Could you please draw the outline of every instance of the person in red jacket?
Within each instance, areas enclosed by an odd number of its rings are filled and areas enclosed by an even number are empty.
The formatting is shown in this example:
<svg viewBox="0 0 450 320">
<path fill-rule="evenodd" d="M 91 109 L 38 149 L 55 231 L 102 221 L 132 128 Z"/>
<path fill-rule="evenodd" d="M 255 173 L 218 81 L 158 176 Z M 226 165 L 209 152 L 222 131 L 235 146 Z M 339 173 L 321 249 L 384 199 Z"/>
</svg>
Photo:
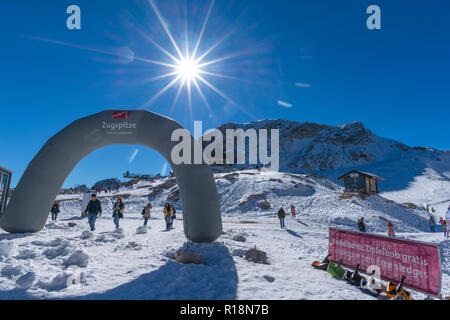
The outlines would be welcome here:
<svg viewBox="0 0 450 320">
<path fill-rule="evenodd" d="M 292 204 L 290 208 L 290 209 L 292 216 L 292 218 L 296 218 L 296 210 L 294 206 Z"/>
<path fill-rule="evenodd" d="M 444 220 L 441 216 L 439 220 L 441 226 L 444 233 L 444 237 L 446 236 L 447 232 L 447 227 L 446 220 Z"/>
</svg>

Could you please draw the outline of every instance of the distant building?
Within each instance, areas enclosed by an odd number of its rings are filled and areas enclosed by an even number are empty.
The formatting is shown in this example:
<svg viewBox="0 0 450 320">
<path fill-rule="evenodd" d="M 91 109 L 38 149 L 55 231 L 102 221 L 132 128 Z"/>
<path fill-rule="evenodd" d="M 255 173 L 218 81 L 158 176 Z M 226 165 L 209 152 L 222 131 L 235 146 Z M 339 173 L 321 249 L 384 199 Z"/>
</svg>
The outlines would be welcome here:
<svg viewBox="0 0 450 320">
<path fill-rule="evenodd" d="M 0 166 L 0 214 L 3 213 L 6 207 L 9 190 L 10 185 L 11 181 L 12 172 Z"/>
<path fill-rule="evenodd" d="M 337 179 L 344 181 L 345 188 L 345 192 L 353 192 L 371 194 L 375 193 L 379 193 L 378 180 L 383 180 L 385 179 L 373 174 L 359 171 L 353 170 L 340 177 Z"/>
</svg>

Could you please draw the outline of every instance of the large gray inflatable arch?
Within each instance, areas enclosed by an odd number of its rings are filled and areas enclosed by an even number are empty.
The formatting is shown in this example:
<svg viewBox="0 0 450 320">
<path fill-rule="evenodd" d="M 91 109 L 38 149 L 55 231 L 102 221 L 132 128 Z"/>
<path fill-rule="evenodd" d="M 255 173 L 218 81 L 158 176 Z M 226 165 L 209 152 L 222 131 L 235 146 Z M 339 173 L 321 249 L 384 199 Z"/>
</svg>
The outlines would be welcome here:
<svg viewBox="0 0 450 320">
<path fill-rule="evenodd" d="M 96 150 L 111 145 L 139 145 L 146 146 L 159 152 L 169 163 L 174 171 L 179 189 L 183 210 L 184 229 L 186 237 L 195 242 L 210 242 L 216 240 L 222 233 L 222 224 L 218 196 L 213 174 L 211 168 L 205 164 L 200 165 L 190 164 L 175 165 L 171 160 L 172 147 L 179 142 L 171 142 L 171 133 L 177 129 L 182 129 L 182 126 L 173 120 L 145 110 L 137 111 L 105 111 L 77 120 L 51 138 L 30 163 L 15 190 L 4 213 L 0 218 L 0 227 L 11 233 L 19 233 L 38 232 L 43 228 L 48 217 L 50 208 L 65 180 L 81 159 Z M 192 146 L 197 142 L 191 137 Z"/>
</svg>

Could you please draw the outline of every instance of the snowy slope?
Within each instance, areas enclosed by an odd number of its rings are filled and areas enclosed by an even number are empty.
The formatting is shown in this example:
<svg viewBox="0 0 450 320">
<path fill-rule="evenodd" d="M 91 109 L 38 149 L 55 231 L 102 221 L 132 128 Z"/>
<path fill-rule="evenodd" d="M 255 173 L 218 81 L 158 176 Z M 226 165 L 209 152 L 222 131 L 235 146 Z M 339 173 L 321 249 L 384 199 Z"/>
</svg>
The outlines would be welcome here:
<svg viewBox="0 0 450 320">
<path fill-rule="evenodd" d="M 442 216 L 450 203 L 450 151 L 444 151 L 421 147 L 410 147 L 394 140 L 380 137 L 365 127 L 359 122 L 344 124 L 337 127 L 310 123 L 302 123 L 285 120 L 264 120 L 244 124 L 228 123 L 217 128 L 223 132 L 227 129 L 276 129 L 280 129 L 280 172 L 312 173 L 338 183 L 337 177 L 353 169 L 370 172 L 386 179 L 379 184 L 382 196 L 400 203 L 411 203 L 417 206 L 429 205 L 438 210 L 436 217 Z"/>
<path fill-rule="evenodd" d="M 79 218 L 80 201 L 61 196 L 70 200 L 62 201 L 62 212 L 58 223 L 49 222 L 41 232 L 34 234 L 14 235 L 0 234 L 0 299 L 14 298 L 139 299 L 373 299 L 345 283 L 332 280 L 326 273 L 312 269 L 310 263 L 327 255 L 328 226 L 342 226 L 355 230 L 356 219 L 365 216 L 371 232 L 385 233 L 385 223 L 377 217 L 394 221 L 398 236 L 432 242 L 441 242 L 444 272 L 443 279 L 443 295 L 450 295 L 450 241 L 443 241 L 442 235 L 427 233 L 426 215 L 419 210 L 409 210 L 398 204 L 378 196 L 342 199 L 341 186 L 312 175 L 294 175 L 272 172 L 259 172 L 255 170 L 228 174 L 217 174 L 216 179 L 223 213 L 224 235 L 212 244 L 190 244 L 189 248 L 203 253 L 205 263 L 201 265 L 185 265 L 172 261 L 176 251 L 187 246 L 182 229 L 182 212 L 178 201 L 178 219 L 172 232 L 165 232 L 161 205 L 176 193 L 176 187 L 170 179 L 161 179 L 151 183 L 143 182 L 128 189 L 121 189 L 119 194 L 124 197 L 126 211 L 121 232 L 115 232 L 110 213 L 112 199 L 110 194 L 100 194 L 105 213 L 98 221 L 97 229 L 93 234 L 88 231 L 87 221 Z M 241 257 L 243 250 L 256 247 L 267 252 L 270 264 L 254 264 Z M 142 235 L 137 231 L 142 222 L 140 211 L 149 198 L 155 206 L 148 233 Z M 298 211 L 298 219 L 287 218 L 287 230 L 281 230 L 275 213 L 281 205 L 286 208 L 293 203 Z M 245 243 L 233 241 L 233 235 L 243 235 L 248 239 Z M 67 286 L 67 279 L 76 279 L 79 284 Z M 75 227 L 68 227 L 67 222 L 77 223 Z"/>
</svg>

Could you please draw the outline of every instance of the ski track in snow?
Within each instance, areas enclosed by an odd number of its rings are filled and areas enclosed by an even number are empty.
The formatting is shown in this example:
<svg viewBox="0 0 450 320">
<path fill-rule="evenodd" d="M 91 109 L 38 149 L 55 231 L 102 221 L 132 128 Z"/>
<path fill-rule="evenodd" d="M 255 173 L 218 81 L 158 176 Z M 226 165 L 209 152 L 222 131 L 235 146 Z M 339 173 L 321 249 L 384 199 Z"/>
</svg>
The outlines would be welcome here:
<svg viewBox="0 0 450 320">
<path fill-rule="evenodd" d="M 342 281 L 334 280 L 325 272 L 313 269 L 310 265 L 313 260 L 321 260 L 326 255 L 328 246 L 328 226 L 341 226 L 355 230 L 357 218 L 365 216 L 370 232 L 385 233 L 385 222 L 376 217 L 389 218 L 395 223 L 398 237 L 440 243 L 443 273 L 442 280 L 442 296 L 450 296 L 450 240 L 446 241 L 441 233 L 428 233 L 427 215 L 419 210 L 409 210 L 381 197 L 339 199 L 342 188 L 326 180 L 311 176 L 295 176 L 279 173 L 249 171 L 230 180 L 224 178 L 227 174 L 216 176 L 223 217 L 223 235 L 213 244 L 187 244 L 183 231 L 181 204 L 176 203 L 178 220 L 174 222 L 174 230 L 166 233 L 161 207 L 172 188 L 162 192 L 152 201 L 154 207 L 147 234 L 136 234 L 143 221 L 139 212 L 147 200 L 148 187 L 141 183 L 121 193 L 130 195 L 124 199 L 126 207 L 125 219 L 121 220 L 121 231 L 115 231 L 110 212 L 112 207 L 112 199 L 102 198 L 103 216 L 98 219 L 96 232 L 89 232 L 86 219 L 79 218 L 80 207 L 77 200 L 62 202 L 62 210 L 57 223 L 49 221 L 41 232 L 33 234 L 0 234 L 0 299 L 269 299 L 374 299 Z M 204 260 L 203 265 L 186 265 L 172 261 L 176 251 L 187 247 L 202 253 Z M 287 210 L 290 203 L 297 205 L 297 219 L 286 218 L 286 230 L 281 230 L 275 213 L 281 205 Z M 267 252 L 269 264 L 251 263 L 241 257 L 242 252 L 253 247 Z M 246 202 L 248 196 L 264 193 L 272 208 L 265 210 L 259 209 L 253 201 Z M 248 239 L 245 243 L 232 240 L 234 235 L 243 235 Z M 78 284 L 67 286 L 68 279 L 75 279 Z M 67 222 L 75 222 L 77 226 L 69 228 Z M 423 299 L 426 295 L 415 293 L 416 298 Z M 74 196 L 60 196 L 69 200 Z"/>
</svg>

